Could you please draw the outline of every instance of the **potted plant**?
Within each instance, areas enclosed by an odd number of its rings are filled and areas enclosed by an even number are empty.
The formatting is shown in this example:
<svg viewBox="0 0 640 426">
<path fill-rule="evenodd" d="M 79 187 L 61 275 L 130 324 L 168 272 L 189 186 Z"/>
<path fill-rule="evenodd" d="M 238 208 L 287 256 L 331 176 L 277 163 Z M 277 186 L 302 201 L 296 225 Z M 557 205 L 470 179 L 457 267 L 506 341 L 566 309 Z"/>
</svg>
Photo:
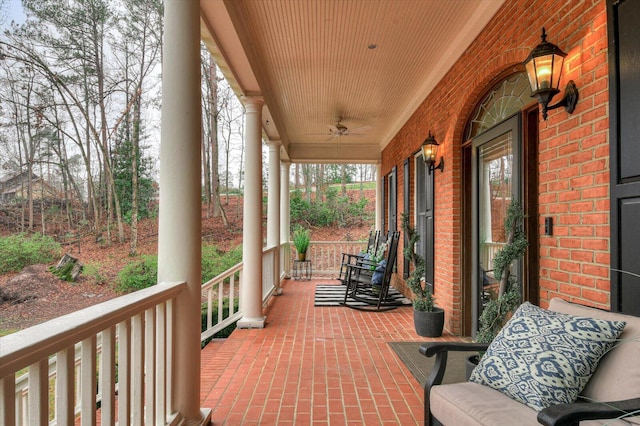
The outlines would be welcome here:
<svg viewBox="0 0 640 426">
<path fill-rule="evenodd" d="M 409 218 L 407 214 L 403 212 L 402 219 L 402 225 L 405 235 L 408 239 L 408 246 L 405 250 L 405 255 L 415 267 L 407 279 L 406 283 L 414 295 L 413 303 L 414 309 L 414 325 L 417 334 L 424 337 L 439 337 L 442 333 L 444 326 L 444 310 L 436 306 L 434 297 L 431 290 L 423 280 L 425 273 L 425 262 L 423 258 L 415 252 L 415 246 L 419 240 L 419 236 L 409 224 Z"/>
<path fill-rule="evenodd" d="M 488 301 L 479 319 L 480 325 L 476 338 L 477 343 L 491 343 L 510 316 L 521 303 L 520 286 L 516 277 L 511 274 L 512 264 L 524 255 L 528 243 L 523 229 L 524 213 L 519 201 L 513 199 L 508 208 L 505 223 L 505 227 L 507 234 L 507 240 L 505 244 L 495 255 L 493 259 L 493 266 L 494 276 L 500 280 L 499 289 L 497 298 Z M 467 375 L 470 376 L 471 372 L 480 359 L 480 355 L 473 355 L 468 358 L 467 369 Z"/>
<path fill-rule="evenodd" d="M 294 228 L 292 240 L 298 254 L 298 260 L 303 261 L 306 259 L 306 254 L 310 241 L 310 231 L 307 229 L 299 225 Z"/>
</svg>

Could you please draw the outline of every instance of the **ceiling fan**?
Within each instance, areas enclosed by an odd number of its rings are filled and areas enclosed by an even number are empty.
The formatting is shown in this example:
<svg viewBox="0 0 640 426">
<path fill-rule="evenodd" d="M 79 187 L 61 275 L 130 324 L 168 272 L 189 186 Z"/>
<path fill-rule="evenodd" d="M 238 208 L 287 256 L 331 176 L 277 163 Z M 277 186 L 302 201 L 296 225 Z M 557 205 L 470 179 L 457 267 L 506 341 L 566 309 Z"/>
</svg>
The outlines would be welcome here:
<svg viewBox="0 0 640 426">
<path fill-rule="evenodd" d="M 336 124 L 327 126 L 332 137 L 351 136 L 365 136 L 365 132 L 369 130 L 372 126 L 363 126 L 355 128 L 349 128 L 342 123 L 342 117 L 337 117 Z"/>
</svg>

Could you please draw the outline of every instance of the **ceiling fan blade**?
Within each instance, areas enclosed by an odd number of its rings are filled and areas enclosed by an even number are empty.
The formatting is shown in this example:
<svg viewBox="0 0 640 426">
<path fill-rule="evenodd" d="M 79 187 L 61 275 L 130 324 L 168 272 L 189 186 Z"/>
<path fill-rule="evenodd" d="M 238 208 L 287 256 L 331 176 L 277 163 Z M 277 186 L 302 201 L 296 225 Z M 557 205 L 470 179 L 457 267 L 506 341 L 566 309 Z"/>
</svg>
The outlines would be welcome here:
<svg viewBox="0 0 640 426">
<path fill-rule="evenodd" d="M 329 131 L 333 134 L 339 135 L 340 134 L 340 130 L 334 125 L 328 125 Z"/>
<path fill-rule="evenodd" d="M 370 125 L 366 125 L 364 126 L 359 127 L 351 129 L 350 130 L 351 134 L 368 131 L 372 128 L 371 127 Z"/>
</svg>

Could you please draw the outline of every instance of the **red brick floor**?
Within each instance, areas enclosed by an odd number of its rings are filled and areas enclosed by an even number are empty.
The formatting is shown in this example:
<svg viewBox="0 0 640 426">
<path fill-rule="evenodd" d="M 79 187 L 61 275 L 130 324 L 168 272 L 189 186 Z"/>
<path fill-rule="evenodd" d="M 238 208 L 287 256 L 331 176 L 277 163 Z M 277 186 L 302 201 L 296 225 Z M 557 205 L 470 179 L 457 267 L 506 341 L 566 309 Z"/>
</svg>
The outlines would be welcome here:
<svg viewBox="0 0 640 426">
<path fill-rule="evenodd" d="M 363 312 L 343 307 L 313 307 L 315 284 L 338 283 L 332 280 L 290 281 L 283 283 L 283 294 L 274 298 L 266 310 L 265 329 L 237 330 L 226 340 L 213 342 L 203 349 L 201 363 L 201 407 L 212 409 L 212 423 L 218 425 L 408 425 L 423 423 L 423 390 L 386 342 L 396 341 L 431 341 L 414 333 L 412 307 L 403 307 L 387 312 Z M 450 336 L 442 336 L 446 340 L 458 340 Z"/>
</svg>

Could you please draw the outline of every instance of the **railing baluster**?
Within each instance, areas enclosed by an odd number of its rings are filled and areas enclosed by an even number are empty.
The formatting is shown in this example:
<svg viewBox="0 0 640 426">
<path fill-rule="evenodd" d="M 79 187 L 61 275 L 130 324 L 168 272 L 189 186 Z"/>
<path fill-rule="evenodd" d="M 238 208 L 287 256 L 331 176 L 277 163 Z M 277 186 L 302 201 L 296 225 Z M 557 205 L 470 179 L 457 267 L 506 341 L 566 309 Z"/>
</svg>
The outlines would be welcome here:
<svg viewBox="0 0 640 426">
<path fill-rule="evenodd" d="M 220 280 L 218 283 L 218 311 L 217 322 L 218 324 L 222 322 L 224 317 L 223 315 L 224 313 L 224 308 L 223 304 L 224 296 L 223 292 L 224 288 L 224 280 Z"/>
<path fill-rule="evenodd" d="M 18 426 L 27 425 L 29 424 L 28 419 L 29 414 L 28 409 L 29 406 L 28 401 L 29 396 L 28 393 L 28 387 L 21 389 L 17 398 L 16 407 Z"/>
<path fill-rule="evenodd" d="M 174 326 L 176 317 L 175 312 L 174 299 L 167 300 L 166 325 L 166 345 L 167 349 L 166 372 L 166 385 L 167 391 L 165 396 L 167 401 L 165 405 L 169 411 L 173 405 L 172 393 L 171 390 L 173 386 L 173 365 L 174 361 L 173 354 L 174 341 L 173 340 Z"/>
<path fill-rule="evenodd" d="M 229 314 L 230 318 L 234 313 L 235 309 L 235 273 L 230 276 L 229 291 L 229 297 L 230 301 L 229 306 Z"/>
<path fill-rule="evenodd" d="M 111 425 L 115 424 L 115 354 L 116 350 L 115 327 L 110 327 L 101 332 L 101 376 L 101 383 L 100 387 L 101 391 L 101 425 Z"/>
<path fill-rule="evenodd" d="M 83 340 L 81 344 L 81 425 L 84 426 L 96 425 L 96 337 L 94 335 Z"/>
<path fill-rule="evenodd" d="M 132 317 L 132 325 L 131 329 L 132 333 L 132 369 L 131 373 L 132 381 L 132 412 L 133 418 L 131 423 L 135 426 L 139 426 L 143 424 L 144 403 L 143 398 L 144 370 L 143 360 L 144 358 L 144 323 L 142 314 L 138 314 Z"/>
<path fill-rule="evenodd" d="M 56 378 L 55 382 L 56 386 L 55 396 L 56 406 L 55 412 L 56 424 L 61 425 L 73 424 L 75 415 L 75 403 L 74 399 L 75 395 L 74 389 L 75 379 L 75 346 L 72 345 L 56 354 Z"/>
<path fill-rule="evenodd" d="M 145 310 L 145 316 L 144 327 L 145 331 L 144 362 L 144 377 L 145 396 L 144 409 L 145 411 L 144 424 L 155 425 L 155 377 L 155 371 L 156 367 L 155 362 L 155 338 L 156 328 L 155 307 Z"/>
<path fill-rule="evenodd" d="M 15 374 L 10 374 L 7 376 L 0 378 L 0 424 L 5 425 L 12 425 L 16 424 L 16 387 Z"/>
<path fill-rule="evenodd" d="M 130 321 L 126 320 L 119 323 L 117 327 L 118 333 L 118 426 L 126 426 L 130 424 L 130 395 L 131 365 L 130 361 L 131 357 L 131 338 Z"/>
<path fill-rule="evenodd" d="M 212 323 L 212 310 L 213 302 L 212 304 L 213 292 L 213 287 L 210 287 L 207 292 L 207 329 L 211 328 L 213 324 Z"/>
<path fill-rule="evenodd" d="M 166 321 L 166 303 L 164 303 L 156 306 L 156 360 L 157 364 L 156 369 L 156 392 L 155 396 L 156 400 L 156 418 L 159 420 L 166 419 L 166 377 L 166 354 L 167 350 L 166 341 L 166 330 L 167 326 Z"/>
<path fill-rule="evenodd" d="M 46 358 L 32 364 L 29 368 L 29 425 L 48 425 L 48 361 Z"/>
</svg>

